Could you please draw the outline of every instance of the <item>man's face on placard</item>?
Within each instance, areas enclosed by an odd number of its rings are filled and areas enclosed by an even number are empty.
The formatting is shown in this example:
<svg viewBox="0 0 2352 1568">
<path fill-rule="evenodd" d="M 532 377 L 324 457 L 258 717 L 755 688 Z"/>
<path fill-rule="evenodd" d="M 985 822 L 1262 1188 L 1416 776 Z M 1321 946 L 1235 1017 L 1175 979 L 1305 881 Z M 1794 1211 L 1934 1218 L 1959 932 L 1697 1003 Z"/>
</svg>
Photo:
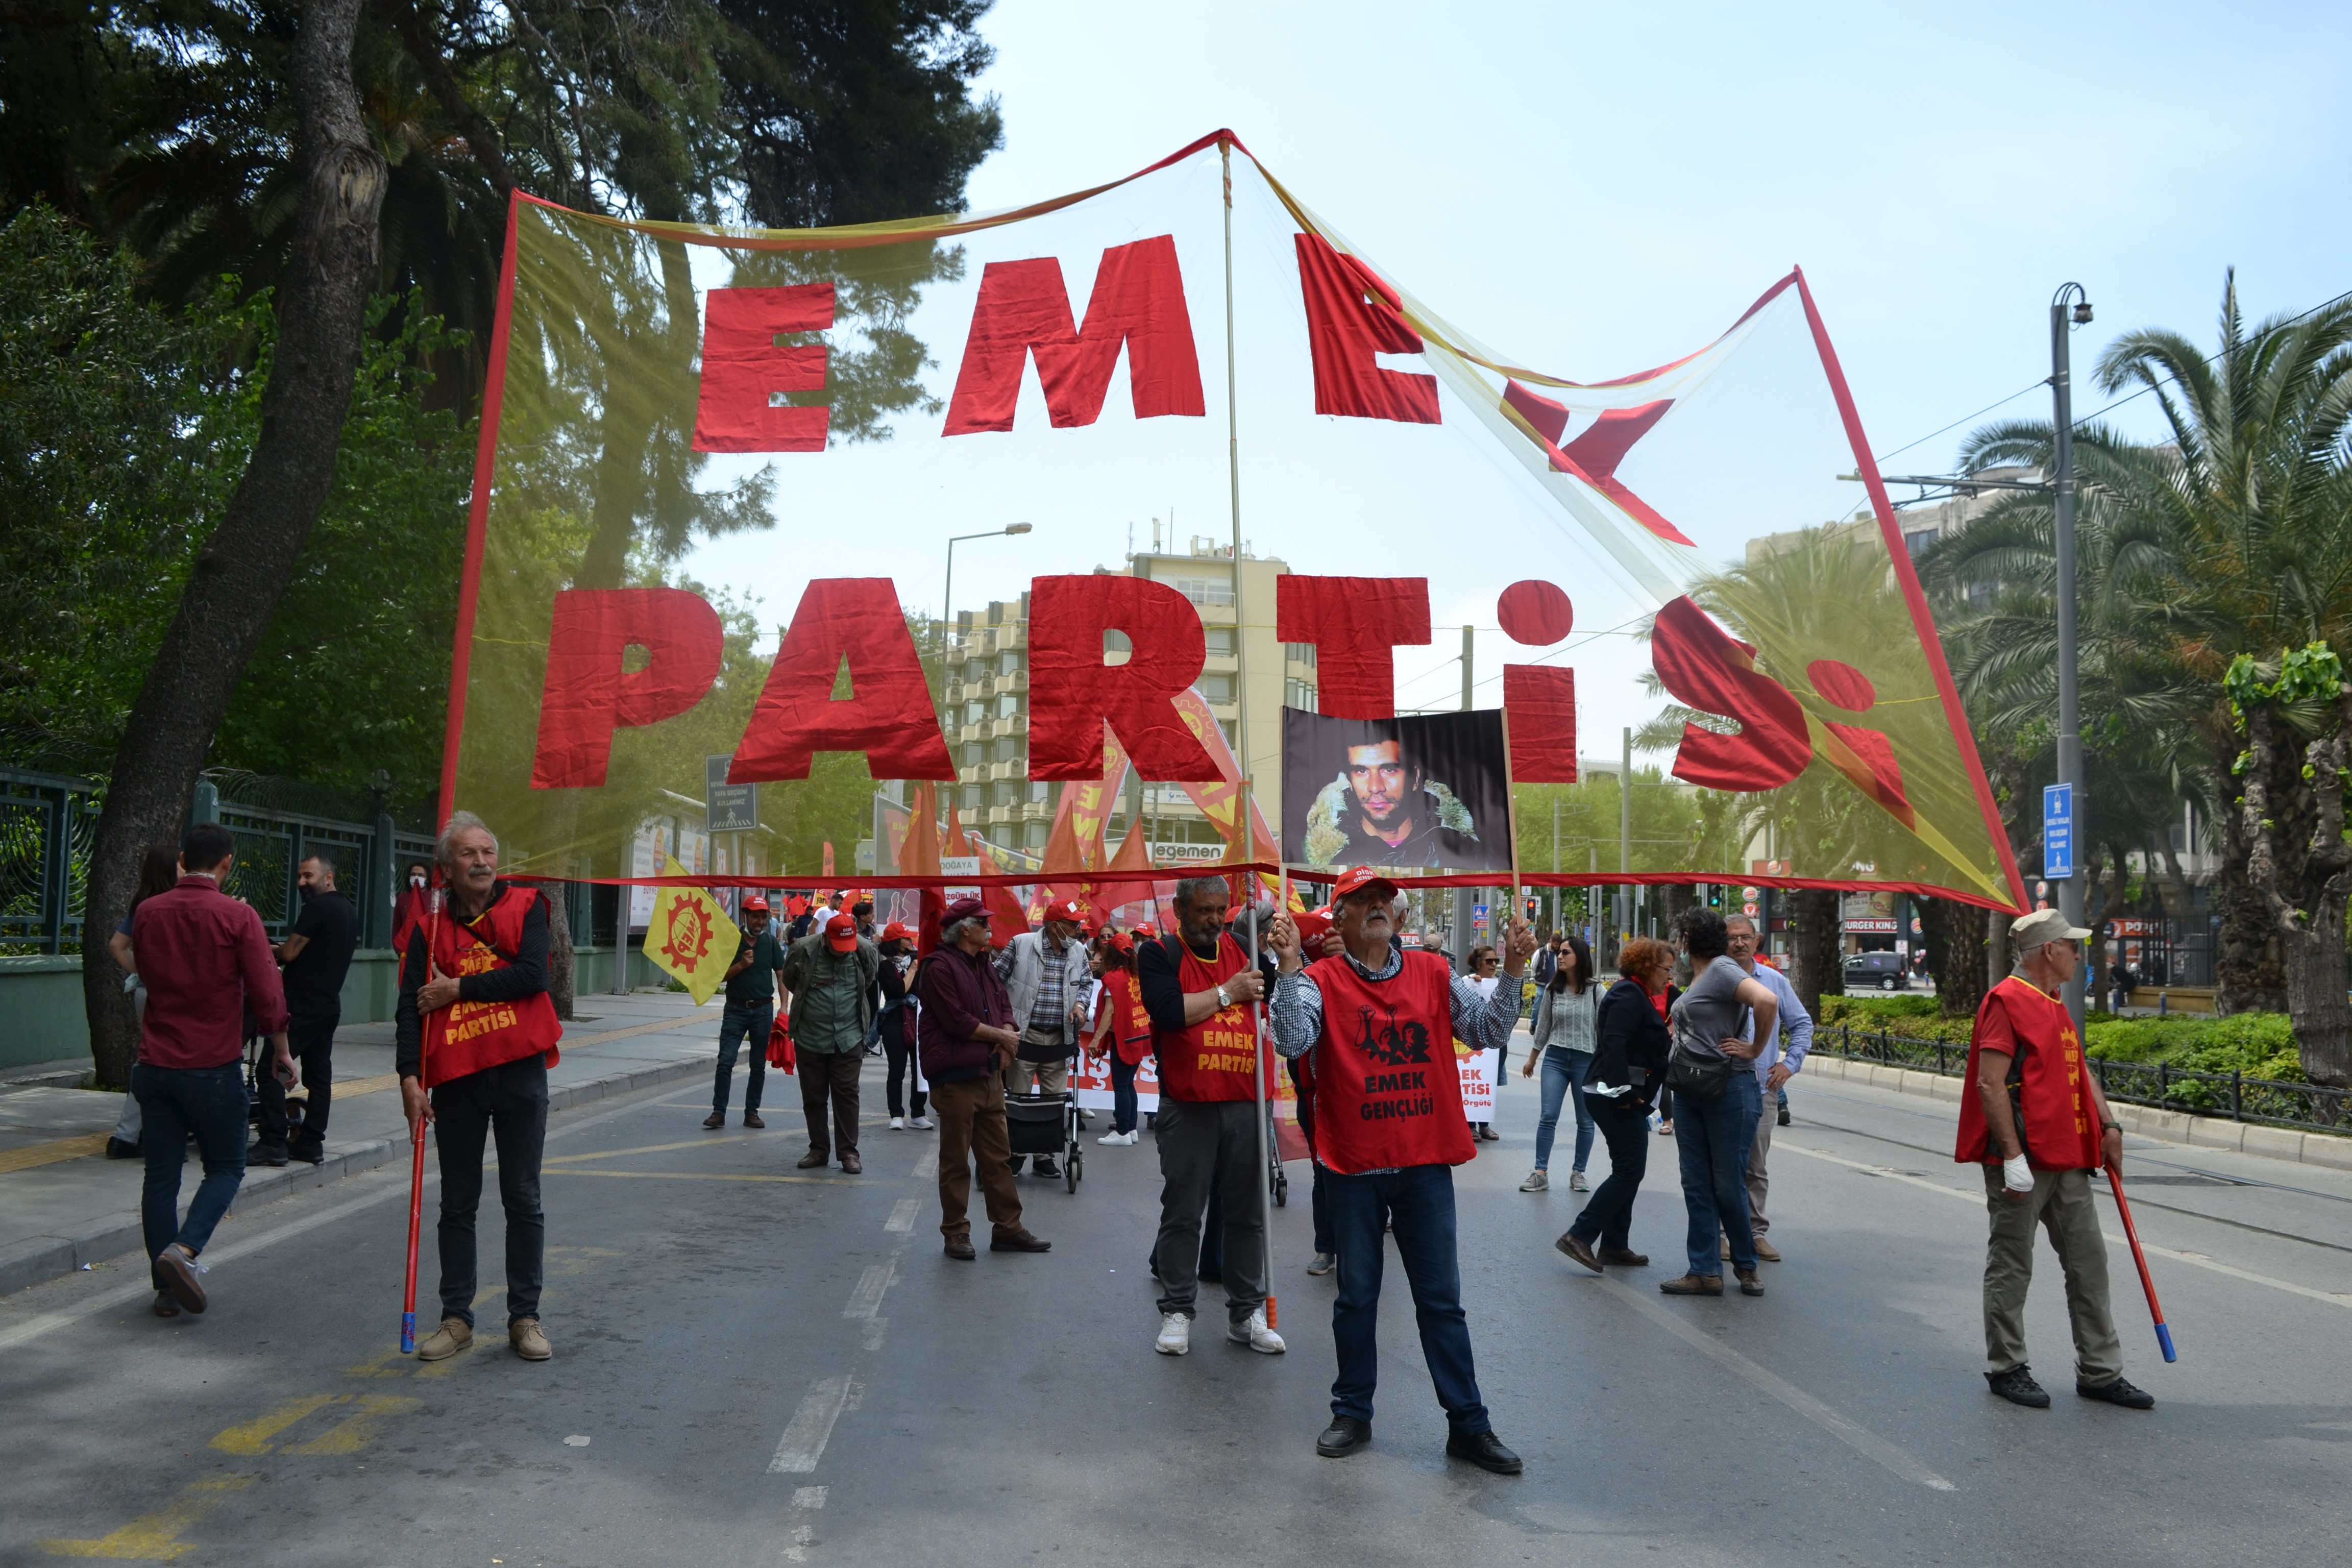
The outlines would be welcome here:
<svg viewBox="0 0 2352 1568">
<path fill-rule="evenodd" d="M 1411 829 L 1412 819 L 1412 801 L 1419 782 L 1402 758 L 1400 742 L 1389 741 L 1348 748 L 1347 780 L 1368 828 L 1394 843 Z"/>
</svg>

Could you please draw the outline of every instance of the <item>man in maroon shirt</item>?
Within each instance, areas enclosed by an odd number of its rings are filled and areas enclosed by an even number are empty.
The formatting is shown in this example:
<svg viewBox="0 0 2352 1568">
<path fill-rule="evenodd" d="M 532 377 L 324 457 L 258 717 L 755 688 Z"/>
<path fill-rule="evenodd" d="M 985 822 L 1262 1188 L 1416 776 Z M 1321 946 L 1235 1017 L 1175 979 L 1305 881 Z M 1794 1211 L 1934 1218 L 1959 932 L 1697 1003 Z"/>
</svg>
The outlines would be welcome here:
<svg viewBox="0 0 2352 1568">
<path fill-rule="evenodd" d="M 968 1210 L 972 1172 L 970 1161 L 976 1158 L 992 1231 L 991 1250 L 1045 1253 L 1051 1246 L 1025 1229 L 1012 1173 L 1002 1073 L 1019 1044 L 1010 997 L 989 956 L 989 911 L 979 898 L 964 897 L 948 905 L 938 948 L 925 958 L 915 985 L 921 1005 L 919 1039 L 922 1074 L 930 1085 L 931 1107 L 940 1131 L 939 1179 L 945 1256 L 961 1260 L 974 1260 Z"/>
<path fill-rule="evenodd" d="M 245 1018 L 248 1011 L 269 1038 L 275 1074 L 289 1089 L 297 1082 L 287 1035 L 289 1015 L 268 939 L 257 911 L 220 889 L 234 865 L 235 837 L 216 823 L 190 826 L 183 839 L 176 887 L 142 901 L 133 917 L 132 941 L 149 997 L 131 1088 L 142 1110 L 145 1161 L 142 1226 L 158 1293 L 153 1310 L 164 1318 L 206 1310 L 202 1266 L 195 1261 L 240 1186 L 246 1162 L 248 1099 L 241 1070 Z M 182 1221 L 177 1200 L 187 1139 L 194 1132 L 205 1174 Z"/>
</svg>

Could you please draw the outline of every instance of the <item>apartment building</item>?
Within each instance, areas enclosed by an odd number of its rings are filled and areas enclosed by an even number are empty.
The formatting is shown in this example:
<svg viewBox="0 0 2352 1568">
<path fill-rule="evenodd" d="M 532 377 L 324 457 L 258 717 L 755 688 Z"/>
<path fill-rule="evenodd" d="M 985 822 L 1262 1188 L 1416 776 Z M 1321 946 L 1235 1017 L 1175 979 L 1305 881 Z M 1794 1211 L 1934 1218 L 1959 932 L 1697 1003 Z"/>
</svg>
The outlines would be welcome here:
<svg viewBox="0 0 2352 1568">
<path fill-rule="evenodd" d="M 1279 644 L 1274 637 L 1276 579 L 1288 570 L 1286 563 L 1243 551 L 1237 563 L 1231 546 L 1195 537 L 1183 552 L 1156 549 L 1130 553 L 1120 567 L 1097 567 L 1097 575 L 1136 575 L 1170 584 L 1193 603 L 1203 621 L 1208 658 L 1196 688 L 1245 765 L 1269 823 L 1279 816 L 1281 708 L 1316 706 L 1315 650 L 1309 646 Z M 1042 853 L 1054 816 L 1057 786 L 1028 780 L 1029 680 L 1028 595 L 991 603 L 984 610 L 959 612 L 948 647 L 943 710 L 958 777 L 961 819 L 1000 847 L 1031 856 Z M 1147 785 L 1130 777 L 1108 830 L 1113 848 L 1139 815 L 1160 864 L 1212 862 L 1223 854 L 1223 840 L 1179 786 Z M 1242 732 L 1244 672 L 1247 679 L 1247 734 Z"/>
</svg>

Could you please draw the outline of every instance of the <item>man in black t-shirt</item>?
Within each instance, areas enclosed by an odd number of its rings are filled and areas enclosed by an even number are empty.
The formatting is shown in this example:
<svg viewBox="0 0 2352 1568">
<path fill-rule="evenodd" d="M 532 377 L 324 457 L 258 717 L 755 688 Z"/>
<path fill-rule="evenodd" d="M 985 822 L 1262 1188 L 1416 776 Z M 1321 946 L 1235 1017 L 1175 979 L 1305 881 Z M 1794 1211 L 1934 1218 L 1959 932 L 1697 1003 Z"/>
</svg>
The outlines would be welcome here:
<svg viewBox="0 0 2352 1568">
<path fill-rule="evenodd" d="M 333 1035 L 340 1020 L 340 994 L 358 942 L 358 916 L 351 901 L 335 889 L 335 864 L 324 854 L 311 854 L 300 863 L 297 879 L 303 905 L 285 942 L 276 947 L 289 1017 L 288 1035 L 308 1096 L 301 1126 L 289 1140 L 284 1092 L 271 1077 L 265 1079 L 261 1093 L 260 1145 L 256 1153 L 264 1164 L 283 1165 L 290 1156 L 317 1165 L 323 1161 L 323 1139 L 331 1100 Z"/>
</svg>

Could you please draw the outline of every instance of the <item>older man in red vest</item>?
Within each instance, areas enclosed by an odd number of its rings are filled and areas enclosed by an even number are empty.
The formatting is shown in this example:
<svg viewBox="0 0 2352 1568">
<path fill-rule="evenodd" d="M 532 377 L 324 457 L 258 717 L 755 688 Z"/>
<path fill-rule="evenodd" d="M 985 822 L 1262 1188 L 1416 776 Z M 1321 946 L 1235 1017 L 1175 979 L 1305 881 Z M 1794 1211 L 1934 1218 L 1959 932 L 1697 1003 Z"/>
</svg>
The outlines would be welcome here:
<svg viewBox="0 0 2352 1568">
<path fill-rule="evenodd" d="M 1377 1314 L 1385 1256 L 1382 1224 L 1391 1224 L 1415 1306 L 1424 1357 L 1450 1427 L 1445 1451 L 1497 1474 L 1518 1474 L 1522 1461 L 1495 1436 L 1478 1388 L 1461 1294 L 1451 1168 L 1475 1157 L 1453 1042 L 1458 1038 L 1474 1050 L 1505 1046 L 1519 1012 L 1525 966 L 1536 945 L 1526 921 L 1514 920 L 1506 937 L 1503 982 L 1486 997 L 1454 973 L 1442 954 L 1402 949 L 1396 924 L 1398 889 L 1366 867 L 1344 874 L 1334 889 L 1335 926 L 1345 951 L 1307 964 L 1297 924 L 1277 915 L 1267 936 L 1280 970 L 1271 994 L 1274 1046 L 1285 1058 L 1310 1058 L 1314 1156 L 1322 1170 L 1340 1279 L 1332 1320 L 1339 1369 L 1332 1394 L 1333 1420 L 1316 1443 L 1318 1455 L 1339 1458 L 1369 1446 L 1377 1368 Z"/>
<path fill-rule="evenodd" d="M 2027 1366 L 2023 1310 L 2032 1278 L 2034 1228 L 2044 1227 L 2062 1264 L 2076 1357 L 2076 1391 L 2081 1396 L 2132 1409 L 2151 1409 L 2154 1398 L 2123 1378 L 2121 1347 L 2111 1311 L 2105 1247 L 2088 1177 L 2100 1165 L 2120 1170 L 2122 1133 L 2089 1069 L 2070 1015 L 2058 996 L 2082 963 L 2078 942 L 2091 934 L 2053 910 L 2021 916 L 2011 928 L 2021 967 L 1985 995 L 1972 1030 L 1968 1077 L 1974 1091 L 1962 1098 L 1955 1160 L 1982 1165 L 1990 1218 L 1983 1291 L 1989 1384 L 1995 1394 L 2019 1405 L 2045 1409 L 2052 1402 Z"/>
<path fill-rule="evenodd" d="M 434 1125 L 442 1181 L 437 1237 L 443 1315 L 440 1328 L 416 1348 L 422 1361 L 444 1360 L 471 1344 L 477 1279 L 476 1215 L 483 1184 L 486 1140 L 495 1133 L 506 1227 L 506 1295 L 510 1345 L 521 1359 L 545 1362 L 553 1352 L 537 1315 L 543 1278 L 544 1227 L 539 1184 L 549 1100 L 548 1069 L 558 1060 L 562 1027 L 548 990 L 549 906 L 543 893 L 497 878 L 498 842 L 478 816 L 458 811 L 440 834 L 436 853 L 448 888 L 447 909 L 416 927 L 405 955 L 396 1016 L 396 1068 L 413 1136 L 421 1122 Z"/>
</svg>

